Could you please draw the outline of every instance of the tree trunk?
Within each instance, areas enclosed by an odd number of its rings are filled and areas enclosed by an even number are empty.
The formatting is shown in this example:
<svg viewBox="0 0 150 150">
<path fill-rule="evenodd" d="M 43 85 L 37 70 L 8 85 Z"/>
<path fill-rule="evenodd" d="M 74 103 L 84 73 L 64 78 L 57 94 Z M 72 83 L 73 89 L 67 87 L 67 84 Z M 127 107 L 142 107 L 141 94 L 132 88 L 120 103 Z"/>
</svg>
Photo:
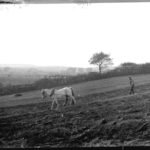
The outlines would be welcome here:
<svg viewBox="0 0 150 150">
<path fill-rule="evenodd" d="M 101 65 L 99 65 L 99 72 L 101 76 L 102 70 Z"/>
</svg>

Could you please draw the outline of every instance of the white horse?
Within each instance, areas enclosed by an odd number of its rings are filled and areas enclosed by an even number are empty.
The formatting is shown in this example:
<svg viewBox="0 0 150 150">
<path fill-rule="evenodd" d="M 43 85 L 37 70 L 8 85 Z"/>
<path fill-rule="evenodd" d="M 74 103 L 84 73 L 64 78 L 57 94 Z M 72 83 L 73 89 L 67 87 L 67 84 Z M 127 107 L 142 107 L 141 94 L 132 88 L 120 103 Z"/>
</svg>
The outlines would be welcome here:
<svg viewBox="0 0 150 150">
<path fill-rule="evenodd" d="M 61 89 L 57 89 L 59 90 L 53 88 L 51 89 L 42 89 L 41 91 L 42 97 L 43 99 L 47 97 L 48 97 L 52 98 L 52 102 L 51 111 L 53 108 L 55 103 L 57 105 L 56 109 L 58 109 L 59 106 L 58 101 L 58 97 L 59 99 L 62 98 L 64 95 L 66 98 L 66 102 L 65 100 L 64 106 L 67 104 L 68 100 L 69 97 L 70 99 L 70 105 L 72 104 L 76 104 L 76 101 L 73 89 L 71 88 L 73 87 L 65 87 Z"/>
</svg>

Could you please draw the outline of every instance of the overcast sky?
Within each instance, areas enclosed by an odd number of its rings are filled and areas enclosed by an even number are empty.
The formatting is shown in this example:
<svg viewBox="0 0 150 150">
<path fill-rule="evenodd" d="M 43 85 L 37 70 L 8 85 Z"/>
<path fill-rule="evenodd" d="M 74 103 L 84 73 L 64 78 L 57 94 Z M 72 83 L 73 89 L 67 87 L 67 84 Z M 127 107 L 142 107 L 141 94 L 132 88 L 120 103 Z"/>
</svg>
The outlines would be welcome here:
<svg viewBox="0 0 150 150">
<path fill-rule="evenodd" d="M 7 6 L 0 6 L 0 64 L 30 64 L 44 66 L 62 66 L 85 67 L 91 66 L 88 62 L 93 53 L 102 51 L 111 55 L 115 66 L 125 62 L 129 62 L 141 63 L 150 62 L 150 3 L 104 3 L 102 4 L 91 4 L 87 5 L 69 4 L 50 4 L 13 6 L 15 5 Z"/>
</svg>

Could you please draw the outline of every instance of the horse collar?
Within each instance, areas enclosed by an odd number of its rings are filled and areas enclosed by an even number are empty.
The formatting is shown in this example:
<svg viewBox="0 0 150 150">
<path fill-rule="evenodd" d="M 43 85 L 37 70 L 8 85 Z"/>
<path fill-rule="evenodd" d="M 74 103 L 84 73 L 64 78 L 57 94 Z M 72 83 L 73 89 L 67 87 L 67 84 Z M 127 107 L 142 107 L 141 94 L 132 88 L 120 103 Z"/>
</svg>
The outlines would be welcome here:
<svg viewBox="0 0 150 150">
<path fill-rule="evenodd" d="M 55 91 L 54 87 L 51 92 L 50 97 L 54 95 Z"/>
</svg>

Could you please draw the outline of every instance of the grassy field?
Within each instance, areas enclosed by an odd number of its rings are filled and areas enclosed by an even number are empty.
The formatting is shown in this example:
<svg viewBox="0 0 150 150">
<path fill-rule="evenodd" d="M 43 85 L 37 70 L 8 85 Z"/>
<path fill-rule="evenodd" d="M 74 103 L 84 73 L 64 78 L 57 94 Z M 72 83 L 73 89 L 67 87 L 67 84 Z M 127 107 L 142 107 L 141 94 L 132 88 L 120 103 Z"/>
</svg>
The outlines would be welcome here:
<svg viewBox="0 0 150 150">
<path fill-rule="evenodd" d="M 133 146 L 150 145 L 149 137 L 150 133 L 150 115 L 149 111 L 150 101 L 150 75 L 142 75 L 138 76 L 134 76 L 136 87 L 136 95 L 128 95 L 129 90 L 128 85 L 128 77 L 123 77 L 113 78 L 73 85 L 76 94 L 81 96 L 77 98 L 77 105 L 63 107 L 58 111 L 48 109 L 52 101 L 42 102 L 41 100 L 39 91 L 24 93 L 22 97 L 17 98 L 12 95 L 8 96 L 2 96 L 0 99 L 0 147 L 69 147 L 88 146 L 86 147 L 95 146 L 117 146 L 124 145 Z"/>
<path fill-rule="evenodd" d="M 104 92 L 113 90 L 122 88 L 126 88 L 130 86 L 129 85 L 128 76 L 123 76 L 125 77 L 117 77 L 100 80 L 91 81 L 77 84 L 72 85 L 73 88 L 75 92 L 76 96 L 84 96 L 96 93 Z M 1 96 L 0 99 L 0 107 L 4 107 L 20 105 L 29 104 L 40 102 L 42 102 L 41 95 L 40 91 L 31 91 L 33 92 L 29 92 L 23 93 L 23 96 L 21 97 L 16 97 L 13 95 L 5 96 Z M 135 80 L 135 84 L 136 86 L 144 84 L 150 83 L 150 75 L 135 75 L 137 76 L 133 76 L 134 80 Z"/>
</svg>

